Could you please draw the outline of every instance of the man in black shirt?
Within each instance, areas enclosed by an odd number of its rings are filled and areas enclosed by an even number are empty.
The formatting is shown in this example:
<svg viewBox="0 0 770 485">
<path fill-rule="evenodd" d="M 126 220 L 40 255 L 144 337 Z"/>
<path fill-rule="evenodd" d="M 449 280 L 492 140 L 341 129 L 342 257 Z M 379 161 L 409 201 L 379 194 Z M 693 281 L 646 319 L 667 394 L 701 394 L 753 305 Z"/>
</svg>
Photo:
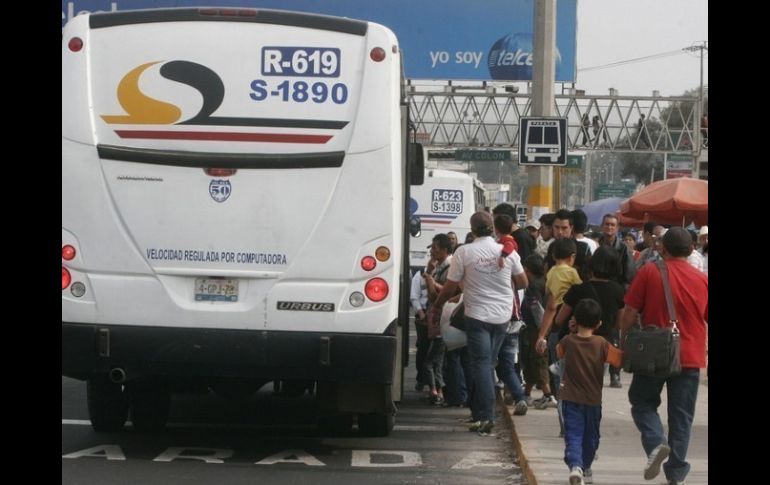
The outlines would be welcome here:
<svg viewBox="0 0 770 485">
<path fill-rule="evenodd" d="M 615 280 L 627 289 L 635 275 L 636 269 L 633 258 L 629 251 L 628 246 L 623 242 L 622 238 L 617 237 L 618 231 L 618 218 L 612 214 L 604 214 L 602 221 L 602 235 L 599 241 L 600 246 L 609 246 L 615 250 L 620 260 L 621 269 L 621 273 Z"/>
<path fill-rule="evenodd" d="M 559 240 L 565 238 L 574 238 L 572 232 L 573 226 L 572 213 L 566 209 L 561 209 L 555 213 L 554 222 L 552 226 L 554 239 Z M 589 268 L 590 254 L 591 254 L 589 246 L 585 242 L 579 241 L 575 241 L 577 251 L 574 266 L 580 276 L 582 281 L 586 281 L 590 278 Z M 553 254 L 553 244 L 551 244 L 548 249 L 546 260 L 547 271 L 556 264 Z"/>
</svg>

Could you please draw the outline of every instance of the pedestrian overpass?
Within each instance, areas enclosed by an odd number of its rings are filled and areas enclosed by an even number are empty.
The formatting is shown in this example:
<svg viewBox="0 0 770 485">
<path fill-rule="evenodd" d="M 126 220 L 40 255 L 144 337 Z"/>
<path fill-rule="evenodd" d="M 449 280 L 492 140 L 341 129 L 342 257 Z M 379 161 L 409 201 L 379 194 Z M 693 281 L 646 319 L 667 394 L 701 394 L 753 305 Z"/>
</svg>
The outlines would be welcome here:
<svg viewBox="0 0 770 485">
<path fill-rule="evenodd" d="M 554 116 L 568 118 L 567 146 L 571 150 L 598 150 L 614 152 L 649 153 L 691 153 L 696 159 L 706 138 L 702 136 L 700 127 L 701 111 L 698 97 L 663 97 L 655 95 L 646 97 L 607 95 L 603 96 L 565 94 L 554 96 Z M 518 151 L 520 118 L 531 115 L 531 95 L 505 91 L 505 87 L 489 86 L 485 83 L 478 86 L 418 86 L 409 81 L 405 87 L 416 140 L 431 148 L 461 148 L 472 147 Z M 587 115 L 588 126 L 584 128 L 582 120 Z"/>
</svg>

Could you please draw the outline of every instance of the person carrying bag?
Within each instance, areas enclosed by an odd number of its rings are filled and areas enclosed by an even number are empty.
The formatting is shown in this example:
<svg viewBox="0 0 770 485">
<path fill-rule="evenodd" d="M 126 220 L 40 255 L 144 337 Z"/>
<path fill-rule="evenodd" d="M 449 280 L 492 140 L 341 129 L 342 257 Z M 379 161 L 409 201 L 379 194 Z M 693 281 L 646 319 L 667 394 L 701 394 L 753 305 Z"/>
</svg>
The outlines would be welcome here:
<svg viewBox="0 0 770 485">
<path fill-rule="evenodd" d="M 643 473 L 645 480 L 652 480 L 663 470 L 669 484 L 683 484 L 692 466 L 686 461 L 700 381 L 700 369 L 706 366 L 706 328 L 708 320 L 708 277 L 689 264 L 687 258 L 693 249 L 691 236 L 684 228 L 674 227 L 665 232 L 659 251 L 665 265 L 645 264 L 639 269 L 624 298 L 625 308 L 621 324 L 625 352 L 624 367 L 634 373 L 628 392 L 633 420 L 640 433 L 641 443 L 648 460 Z M 668 427 L 664 429 L 658 409 L 664 401 L 667 408 Z M 644 323 L 657 329 L 632 329 L 642 314 Z M 662 393 L 665 386 L 665 398 Z"/>
<path fill-rule="evenodd" d="M 681 370 L 680 353 L 680 335 L 677 325 L 678 321 L 668 278 L 668 271 L 664 261 L 658 259 L 655 263 L 661 274 L 669 318 L 669 325 L 665 327 L 659 327 L 655 325 L 635 326 L 631 327 L 622 340 L 623 360 L 623 370 L 630 373 L 637 373 L 654 377 L 667 377 L 679 374 Z"/>
</svg>

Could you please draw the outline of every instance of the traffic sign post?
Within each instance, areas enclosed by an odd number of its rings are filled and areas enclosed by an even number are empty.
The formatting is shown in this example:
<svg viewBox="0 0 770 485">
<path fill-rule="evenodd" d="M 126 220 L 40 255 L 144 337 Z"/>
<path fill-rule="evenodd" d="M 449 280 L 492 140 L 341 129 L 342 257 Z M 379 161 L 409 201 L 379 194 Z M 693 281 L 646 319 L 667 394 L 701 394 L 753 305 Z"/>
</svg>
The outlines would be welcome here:
<svg viewBox="0 0 770 485">
<path fill-rule="evenodd" d="M 694 163 L 692 153 L 672 153 L 663 155 L 666 157 L 665 162 L 665 178 L 667 179 L 681 177 L 692 177 Z"/>
<path fill-rule="evenodd" d="M 567 162 L 567 119 L 554 117 L 522 117 L 520 128 L 519 153 L 519 165 L 565 166 Z"/>
</svg>

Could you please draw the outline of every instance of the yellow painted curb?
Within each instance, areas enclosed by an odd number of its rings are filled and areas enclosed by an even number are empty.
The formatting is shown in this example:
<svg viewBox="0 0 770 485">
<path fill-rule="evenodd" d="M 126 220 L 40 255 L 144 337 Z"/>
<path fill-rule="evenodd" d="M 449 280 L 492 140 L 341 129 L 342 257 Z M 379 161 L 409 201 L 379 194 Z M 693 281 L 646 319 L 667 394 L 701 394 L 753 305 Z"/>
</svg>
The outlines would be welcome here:
<svg viewBox="0 0 770 485">
<path fill-rule="evenodd" d="M 520 468 L 528 483 L 528 485 L 537 485 L 538 483 L 534 472 L 530 466 L 527 458 L 524 452 L 522 444 L 517 434 L 515 425 L 511 411 L 504 401 L 503 391 L 499 390 L 496 392 L 497 398 L 497 402 L 502 408 L 502 414 L 511 429 L 512 437 L 512 441 L 514 445 L 518 459 Z"/>
</svg>

